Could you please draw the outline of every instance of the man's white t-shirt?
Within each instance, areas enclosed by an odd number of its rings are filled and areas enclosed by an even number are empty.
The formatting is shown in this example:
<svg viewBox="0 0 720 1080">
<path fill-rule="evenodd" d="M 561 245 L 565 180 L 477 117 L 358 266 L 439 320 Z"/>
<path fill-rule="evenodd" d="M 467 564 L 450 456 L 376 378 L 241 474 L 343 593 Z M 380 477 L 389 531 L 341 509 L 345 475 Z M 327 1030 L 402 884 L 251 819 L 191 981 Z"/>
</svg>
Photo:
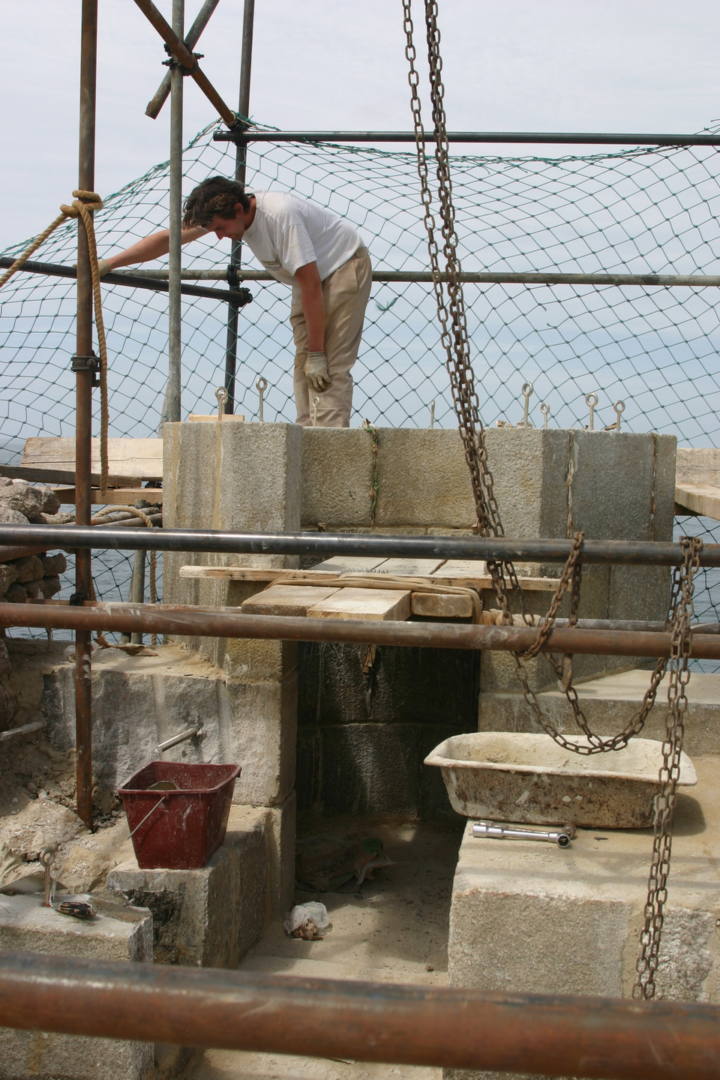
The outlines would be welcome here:
<svg viewBox="0 0 720 1080">
<path fill-rule="evenodd" d="M 256 210 L 252 224 L 246 229 L 243 238 L 261 264 L 277 279 L 287 284 L 293 284 L 294 275 L 299 268 L 311 262 L 317 262 L 320 279 L 324 280 L 350 258 L 364 242 L 355 227 L 325 208 L 291 194 L 275 192 L 259 192 L 255 194 Z"/>
</svg>

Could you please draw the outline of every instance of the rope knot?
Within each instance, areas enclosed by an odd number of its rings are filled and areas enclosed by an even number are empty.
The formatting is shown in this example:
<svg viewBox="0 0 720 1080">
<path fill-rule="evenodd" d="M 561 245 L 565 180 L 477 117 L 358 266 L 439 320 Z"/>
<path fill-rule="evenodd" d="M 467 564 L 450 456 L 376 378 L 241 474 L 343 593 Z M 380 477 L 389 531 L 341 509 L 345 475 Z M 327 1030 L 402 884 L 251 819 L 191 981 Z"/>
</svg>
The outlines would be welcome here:
<svg viewBox="0 0 720 1080">
<path fill-rule="evenodd" d="M 102 209 L 103 202 L 100 196 L 94 192 L 79 190 L 73 191 L 74 201 L 72 205 L 60 204 L 60 210 L 65 216 L 71 218 L 78 218 L 85 211 L 91 212 Z"/>
</svg>

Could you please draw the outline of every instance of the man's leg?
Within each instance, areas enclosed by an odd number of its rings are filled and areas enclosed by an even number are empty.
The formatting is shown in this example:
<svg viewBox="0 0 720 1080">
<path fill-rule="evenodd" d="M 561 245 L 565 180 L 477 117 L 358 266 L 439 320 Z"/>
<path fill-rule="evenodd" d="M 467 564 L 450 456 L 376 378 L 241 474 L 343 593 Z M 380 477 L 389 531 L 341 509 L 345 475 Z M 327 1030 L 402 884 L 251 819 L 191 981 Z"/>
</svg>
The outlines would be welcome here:
<svg viewBox="0 0 720 1080">
<path fill-rule="evenodd" d="M 297 423 L 304 425 L 312 423 L 317 426 L 347 427 L 350 420 L 353 382 L 350 371 L 357 358 L 365 312 L 372 282 L 372 271 L 367 249 L 361 248 L 352 258 L 332 274 L 323 284 L 326 324 L 325 347 L 332 384 L 323 394 L 309 394 L 304 369 L 307 341 L 306 327 L 299 289 L 294 287 L 290 319 L 296 350 L 294 369 L 294 387 L 297 412 Z"/>
<path fill-rule="evenodd" d="M 293 285 L 290 320 L 295 346 L 295 355 L 293 377 L 295 402 L 297 415 L 296 423 L 305 426 L 310 425 L 310 406 L 308 385 L 304 370 L 307 347 L 307 336 L 305 320 L 299 289 Z"/>
<path fill-rule="evenodd" d="M 365 313 L 372 283 L 372 269 L 367 249 L 361 248 L 351 259 L 332 274 L 323 285 L 326 313 L 325 351 L 327 356 L 332 385 L 322 394 L 318 395 L 316 426 L 349 427 L 352 405 L 353 382 L 351 370 L 358 356 Z"/>
</svg>

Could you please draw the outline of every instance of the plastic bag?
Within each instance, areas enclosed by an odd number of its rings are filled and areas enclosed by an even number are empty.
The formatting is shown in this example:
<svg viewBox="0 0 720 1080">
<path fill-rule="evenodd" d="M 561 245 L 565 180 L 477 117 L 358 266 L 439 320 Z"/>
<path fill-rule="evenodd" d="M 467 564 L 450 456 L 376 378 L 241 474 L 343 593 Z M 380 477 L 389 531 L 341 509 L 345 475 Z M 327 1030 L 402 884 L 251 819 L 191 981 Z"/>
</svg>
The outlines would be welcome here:
<svg viewBox="0 0 720 1080">
<path fill-rule="evenodd" d="M 289 936 L 305 940 L 320 940 L 324 937 L 324 933 L 332 927 L 325 905 L 319 902 L 310 901 L 293 907 L 286 917 L 283 924 L 285 931 Z"/>
</svg>

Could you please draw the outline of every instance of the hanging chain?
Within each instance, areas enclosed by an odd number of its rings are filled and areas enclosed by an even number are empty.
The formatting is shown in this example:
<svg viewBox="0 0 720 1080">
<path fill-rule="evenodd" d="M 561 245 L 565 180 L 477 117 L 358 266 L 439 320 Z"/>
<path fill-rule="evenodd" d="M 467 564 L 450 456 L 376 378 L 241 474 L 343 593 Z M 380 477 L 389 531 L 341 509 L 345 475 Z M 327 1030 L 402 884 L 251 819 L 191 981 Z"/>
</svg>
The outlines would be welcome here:
<svg viewBox="0 0 720 1080">
<path fill-rule="evenodd" d="M 633 998 L 652 999 L 656 991 L 655 977 L 657 970 L 671 857 L 672 824 L 688 706 L 687 687 L 690 678 L 689 663 L 692 638 L 690 623 L 693 607 L 694 577 L 699 568 L 702 540 L 684 537 L 681 541 L 684 556 L 682 564 L 674 569 L 674 591 L 677 601 L 672 628 L 666 733 L 662 748 L 662 761 L 654 803 L 654 834 L 652 859 L 648 880 L 648 894 L 644 912 L 644 926 L 640 938 L 640 953 L 636 963 L 637 979 L 633 989 Z"/>
<path fill-rule="evenodd" d="M 411 0 L 402 0 L 412 110 L 422 202 L 433 283 L 451 387 L 466 459 L 469 466 L 480 534 L 500 537 L 504 535 L 488 461 L 469 351 L 463 296 L 460 280 L 449 164 L 449 150 L 443 101 L 442 64 L 436 0 L 425 0 L 425 15 L 435 140 L 435 154 L 449 305 L 445 301 L 432 201 L 421 111 Z M 538 723 L 558 744 L 570 751 L 584 755 L 622 749 L 643 727 L 654 702 L 667 662 L 665 658 L 658 660 L 639 711 L 623 731 L 610 738 L 601 738 L 591 731 L 572 681 L 572 665 L 568 657 L 561 660 L 549 653 L 543 653 L 560 682 L 577 724 L 587 738 L 587 746 L 568 740 L 545 718 L 536 695 L 531 688 L 523 657 L 512 653 L 525 700 Z M 487 565 L 504 622 L 511 623 L 509 589 L 519 598 L 523 619 L 527 625 L 533 625 L 533 617 L 524 610 L 522 593 L 512 561 L 488 560 Z M 572 551 L 563 574 L 572 574 L 575 611 L 579 600 L 580 578 L 580 556 Z"/>
<path fill-rule="evenodd" d="M 464 302 L 460 281 L 449 158 L 437 20 L 437 0 L 424 0 L 437 176 L 449 304 L 445 300 L 441 277 L 419 95 L 410 0 L 402 0 L 419 178 L 434 290 L 459 429 L 471 477 L 480 534 L 502 537 L 503 531 L 489 467 L 469 351 Z M 640 953 L 636 966 L 638 978 L 632 994 L 636 997 L 653 998 L 671 851 L 671 829 L 687 705 L 688 663 L 691 645 L 690 624 L 694 575 L 698 568 L 702 541 L 682 538 L 683 563 L 675 568 L 668 621 L 671 626 L 671 675 L 668 693 L 669 708 L 659 781 L 654 810 L 654 843 Z M 643 727 L 653 705 L 668 662 L 666 658 L 658 659 L 639 711 L 622 732 L 606 740 L 591 732 L 572 682 L 572 658 L 543 653 L 554 668 L 579 727 L 587 737 L 587 746 L 567 740 L 544 716 L 536 695 L 530 685 L 524 661 L 538 653 L 549 640 L 563 595 L 571 588 L 570 625 L 576 625 L 580 598 L 582 534 L 577 533 L 558 586 L 535 643 L 524 654 L 512 653 L 525 699 L 540 726 L 559 744 L 570 751 L 586 755 L 622 749 Z M 490 560 L 487 564 L 504 621 L 511 622 L 507 583 L 520 599 L 524 621 L 530 626 L 534 622 L 522 605 L 522 594 L 512 562 Z"/>
</svg>

